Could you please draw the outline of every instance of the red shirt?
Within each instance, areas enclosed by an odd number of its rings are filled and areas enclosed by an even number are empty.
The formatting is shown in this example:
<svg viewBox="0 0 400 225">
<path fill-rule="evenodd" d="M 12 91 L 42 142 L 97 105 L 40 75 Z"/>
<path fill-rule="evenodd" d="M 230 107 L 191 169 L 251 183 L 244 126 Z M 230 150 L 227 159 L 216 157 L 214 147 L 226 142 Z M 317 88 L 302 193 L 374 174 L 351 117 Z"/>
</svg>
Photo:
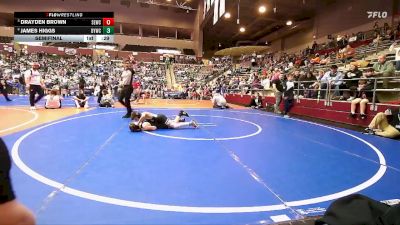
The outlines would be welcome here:
<svg viewBox="0 0 400 225">
<path fill-rule="evenodd" d="M 136 88 L 140 88 L 141 85 L 140 81 L 135 81 L 133 84 L 133 88 L 138 89 Z"/>
</svg>

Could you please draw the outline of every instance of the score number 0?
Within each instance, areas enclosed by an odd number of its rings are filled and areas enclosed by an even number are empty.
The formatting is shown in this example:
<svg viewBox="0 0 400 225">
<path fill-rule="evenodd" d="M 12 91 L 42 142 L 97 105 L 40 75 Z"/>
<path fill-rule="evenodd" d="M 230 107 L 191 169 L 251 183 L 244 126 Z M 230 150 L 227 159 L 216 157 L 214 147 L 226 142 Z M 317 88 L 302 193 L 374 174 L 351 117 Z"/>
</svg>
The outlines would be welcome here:
<svg viewBox="0 0 400 225">
<path fill-rule="evenodd" d="M 113 26 L 114 24 L 114 18 L 103 18 L 103 26 Z"/>
</svg>

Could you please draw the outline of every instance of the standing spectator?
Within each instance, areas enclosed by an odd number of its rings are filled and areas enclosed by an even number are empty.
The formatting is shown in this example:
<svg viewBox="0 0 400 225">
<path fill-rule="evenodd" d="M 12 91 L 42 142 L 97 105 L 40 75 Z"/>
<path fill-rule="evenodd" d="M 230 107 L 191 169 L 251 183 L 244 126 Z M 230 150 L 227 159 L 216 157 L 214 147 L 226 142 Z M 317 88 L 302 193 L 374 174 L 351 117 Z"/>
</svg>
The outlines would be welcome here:
<svg viewBox="0 0 400 225">
<path fill-rule="evenodd" d="M 3 80 L 5 79 L 0 77 L 0 93 L 3 94 L 3 95 L 5 98 L 7 102 L 13 101 L 8 97 L 7 87 L 7 84 L 5 80 Z"/>
<path fill-rule="evenodd" d="M 84 75 L 80 75 L 79 80 L 79 89 L 83 89 L 83 91 L 86 85 L 86 82 L 83 76 Z"/>
<path fill-rule="evenodd" d="M 30 106 L 31 111 L 36 109 L 35 104 L 40 101 L 43 96 L 44 96 L 44 92 L 43 88 L 45 85 L 44 86 L 44 81 L 41 74 L 38 70 L 40 65 L 38 64 L 40 63 L 33 63 L 32 65 L 32 69 L 25 72 L 25 79 L 26 85 L 29 90 L 30 96 Z M 38 94 L 38 96 L 35 100 L 35 94 Z"/>
<path fill-rule="evenodd" d="M 279 109 L 280 104 L 282 100 L 282 97 L 284 90 L 285 77 L 284 74 L 280 74 L 279 77 L 279 79 L 276 79 L 272 81 L 272 85 L 274 92 L 276 102 L 274 108 L 274 112 L 279 114 L 281 113 Z"/>
<path fill-rule="evenodd" d="M 25 96 L 26 94 L 26 85 L 25 80 L 24 73 L 20 73 L 20 75 L 18 79 L 19 81 L 19 95 L 21 96 Z"/>
<path fill-rule="evenodd" d="M 285 118 L 289 118 L 288 113 L 292 107 L 294 102 L 294 85 L 293 78 L 294 78 L 293 74 L 289 74 L 287 77 L 287 80 L 284 87 L 283 100 L 284 98 L 284 110 L 283 114 Z"/>
</svg>

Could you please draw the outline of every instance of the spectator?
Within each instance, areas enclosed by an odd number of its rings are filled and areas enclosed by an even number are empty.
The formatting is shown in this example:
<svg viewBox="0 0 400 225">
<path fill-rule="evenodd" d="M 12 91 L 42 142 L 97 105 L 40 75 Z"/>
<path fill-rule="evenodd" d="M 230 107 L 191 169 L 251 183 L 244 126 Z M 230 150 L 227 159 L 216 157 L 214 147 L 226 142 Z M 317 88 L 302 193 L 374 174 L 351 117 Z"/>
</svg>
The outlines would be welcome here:
<svg viewBox="0 0 400 225">
<path fill-rule="evenodd" d="M 104 90 L 103 88 L 102 93 L 99 105 L 101 107 L 106 107 L 106 108 L 110 107 L 114 107 L 115 102 L 111 93 L 112 92 L 108 92 L 105 88 Z"/>
<path fill-rule="evenodd" d="M 61 102 L 63 98 L 57 94 L 57 90 L 51 90 L 49 95 L 48 95 L 44 98 L 46 99 L 45 108 L 48 109 L 55 109 L 63 107 Z"/>
<path fill-rule="evenodd" d="M 284 74 L 280 74 L 279 79 L 276 79 L 272 81 L 272 89 L 273 87 L 276 102 L 274 108 L 274 112 L 280 114 L 281 112 L 279 108 L 280 104 L 282 100 L 282 96 L 284 91 L 285 79 L 285 78 Z"/>
<path fill-rule="evenodd" d="M 73 99 L 75 102 L 76 106 L 78 109 L 83 107 L 85 108 L 89 108 L 88 102 L 89 98 L 90 97 L 85 96 L 84 90 L 80 89 L 77 95 L 73 97 Z"/>
<path fill-rule="evenodd" d="M 379 55 L 378 58 L 378 62 L 373 65 L 373 68 L 376 73 L 377 73 L 382 77 L 390 77 L 394 75 L 394 72 L 395 70 L 392 62 L 386 60 L 386 55 Z M 384 79 L 383 82 L 383 87 L 386 88 L 388 87 L 389 80 L 388 79 Z"/>
<path fill-rule="evenodd" d="M 321 85 L 320 82 L 321 79 L 324 75 L 324 71 L 319 69 L 318 74 L 315 75 L 314 80 L 317 80 L 309 86 L 310 89 L 307 95 L 307 98 L 319 98 L 318 95 L 320 91 L 319 90 Z"/>
<path fill-rule="evenodd" d="M 378 22 L 375 22 L 374 27 L 373 25 L 373 30 L 378 33 L 379 33 L 379 27 Z"/>
<path fill-rule="evenodd" d="M 338 71 L 338 67 L 336 65 L 332 65 L 331 68 L 331 70 L 325 73 L 321 80 L 321 89 L 326 90 L 329 86 L 329 88 L 333 88 L 335 89 L 334 94 L 334 96 L 340 96 L 340 90 L 339 90 L 343 82 L 344 74 Z M 326 95 L 326 92 L 324 91 L 321 93 L 323 97 L 324 96 Z M 330 96 L 325 96 L 328 97 Z"/>
<path fill-rule="evenodd" d="M 390 46 L 389 51 L 395 51 L 395 70 L 398 71 L 400 70 L 400 45 L 399 47 L 398 42 L 395 42 Z"/>
<path fill-rule="evenodd" d="M 26 85 L 25 80 L 24 73 L 20 73 L 20 75 L 18 79 L 19 83 L 19 95 L 21 96 L 25 96 L 26 94 Z"/>
<path fill-rule="evenodd" d="M 218 108 L 222 109 L 229 108 L 227 104 L 226 100 L 220 93 L 216 92 L 213 94 L 213 98 L 211 99 L 213 106 L 213 108 Z"/>
<path fill-rule="evenodd" d="M 262 99 L 261 95 L 258 92 L 254 95 L 253 95 L 251 100 L 250 107 L 253 108 L 258 109 L 262 108 Z"/>
<path fill-rule="evenodd" d="M 0 93 L 3 94 L 3 95 L 7 102 L 13 101 L 8 97 L 7 85 L 8 86 L 5 80 L 5 79 L 0 77 Z"/>
<path fill-rule="evenodd" d="M 310 60 L 312 61 L 310 61 L 312 65 L 313 64 L 320 64 L 321 60 L 321 59 L 318 53 L 314 55 L 316 56 Z"/>
<path fill-rule="evenodd" d="M 289 118 L 288 113 L 292 107 L 294 102 L 294 84 L 293 80 L 294 78 L 293 74 L 289 74 L 287 77 L 287 80 L 284 87 L 284 91 L 283 95 L 284 101 L 284 110 L 283 114 L 285 118 Z"/>
<path fill-rule="evenodd" d="M 345 79 L 350 79 L 345 81 L 345 85 L 347 89 L 350 89 L 350 91 L 345 91 L 343 96 L 343 99 L 347 99 L 347 101 L 351 101 L 354 99 L 355 99 L 357 92 L 356 92 L 358 84 L 358 80 L 362 77 L 362 73 L 358 68 L 356 65 L 352 64 L 350 65 L 350 69 L 345 75 Z"/>
<path fill-rule="evenodd" d="M 395 138 L 400 137 L 400 116 L 399 107 L 391 109 L 387 109 L 384 113 L 380 112 L 375 116 L 369 125 L 365 130 L 366 133 L 372 134 L 389 138 Z"/>
<path fill-rule="evenodd" d="M 372 94 L 374 94 L 370 91 L 371 89 L 371 87 L 367 85 L 367 81 L 365 80 L 359 80 L 358 85 L 356 97 L 351 103 L 351 110 L 350 117 L 355 118 L 356 116 L 355 111 L 358 103 L 359 105 L 360 103 L 360 117 L 361 119 L 365 119 L 366 117 L 365 110 L 366 112 L 366 106 L 368 102 L 372 99 Z"/>
</svg>

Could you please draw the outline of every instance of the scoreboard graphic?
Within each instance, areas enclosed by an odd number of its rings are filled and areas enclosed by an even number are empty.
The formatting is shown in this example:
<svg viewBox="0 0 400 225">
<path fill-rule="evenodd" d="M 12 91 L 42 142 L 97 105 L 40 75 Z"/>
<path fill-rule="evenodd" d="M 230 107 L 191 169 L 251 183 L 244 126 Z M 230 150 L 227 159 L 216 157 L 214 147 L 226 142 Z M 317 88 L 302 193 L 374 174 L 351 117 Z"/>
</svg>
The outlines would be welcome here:
<svg viewBox="0 0 400 225">
<path fill-rule="evenodd" d="M 114 12 L 14 12 L 14 39 L 18 42 L 91 42 L 114 43 Z"/>
</svg>

